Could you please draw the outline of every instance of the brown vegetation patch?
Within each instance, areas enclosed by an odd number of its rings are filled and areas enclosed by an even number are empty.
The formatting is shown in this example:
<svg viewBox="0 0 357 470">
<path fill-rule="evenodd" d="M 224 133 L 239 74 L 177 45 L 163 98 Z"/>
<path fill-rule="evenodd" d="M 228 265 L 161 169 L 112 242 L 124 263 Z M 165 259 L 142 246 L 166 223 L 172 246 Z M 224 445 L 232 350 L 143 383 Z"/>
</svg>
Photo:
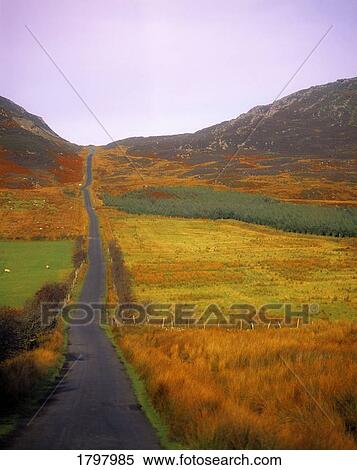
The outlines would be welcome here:
<svg viewBox="0 0 357 470">
<path fill-rule="evenodd" d="M 132 275 L 138 283 L 153 285 L 157 285 L 161 287 L 170 286 L 174 283 L 179 284 L 186 284 L 190 285 L 193 283 L 203 285 L 209 285 L 209 283 L 216 284 L 220 282 L 237 282 L 241 281 L 243 276 L 237 272 L 231 271 L 218 271 L 196 270 L 192 269 L 181 271 L 176 269 L 172 271 L 163 271 L 161 265 L 152 265 L 152 270 L 144 272 L 142 269 L 131 269 Z"/>
<path fill-rule="evenodd" d="M 51 171 L 55 175 L 57 180 L 62 183 L 74 183 L 82 181 L 83 178 L 84 168 L 83 158 L 77 154 L 70 154 L 66 155 L 59 155 L 56 160 L 58 167 Z"/>
<path fill-rule="evenodd" d="M 18 128 L 19 126 L 17 122 L 13 119 L 9 118 L 1 121 L 1 127 L 6 128 Z"/>
<path fill-rule="evenodd" d="M 0 177 L 8 176 L 12 174 L 19 174 L 28 175 L 32 174 L 31 170 L 30 170 L 15 163 L 8 159 L 8 152 L 5 150 L 0 148 Z"/>
</svg>

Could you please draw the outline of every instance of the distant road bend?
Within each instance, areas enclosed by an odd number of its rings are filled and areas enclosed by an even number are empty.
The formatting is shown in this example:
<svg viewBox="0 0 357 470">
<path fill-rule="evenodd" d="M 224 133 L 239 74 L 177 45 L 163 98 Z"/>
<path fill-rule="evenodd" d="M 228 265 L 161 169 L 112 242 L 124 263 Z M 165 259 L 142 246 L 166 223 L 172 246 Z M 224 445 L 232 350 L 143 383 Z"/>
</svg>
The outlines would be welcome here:
<svg viewBox="0 0 357 470">
<path fill-rule="evenodd" d="M 129 379 L 112 346 L 96 321 L 84 326 L 71 326 L 69 333 L 69 345 L 66 366 L 69 372 L 50 399 L 32 422 L 27 423 L 11 443 L 12 449 L 86 449 L 90 450 L 127 449 L 160 449 L 159 443 L 155 432 L 140 409 L 133 393 Z M 105 265 L 102 252 L 98 220 L 90 198 L 89 187 L 92 182 L 92 163 L 94 152 L 90 152 L 87 161 L 86 183 L 83 187 L 84 200 L 89 219 L 89 227 L 88 270 L 80 296 L 80 303 L 97 303 L 101 301 L 105 290 Z"/>
</svg>

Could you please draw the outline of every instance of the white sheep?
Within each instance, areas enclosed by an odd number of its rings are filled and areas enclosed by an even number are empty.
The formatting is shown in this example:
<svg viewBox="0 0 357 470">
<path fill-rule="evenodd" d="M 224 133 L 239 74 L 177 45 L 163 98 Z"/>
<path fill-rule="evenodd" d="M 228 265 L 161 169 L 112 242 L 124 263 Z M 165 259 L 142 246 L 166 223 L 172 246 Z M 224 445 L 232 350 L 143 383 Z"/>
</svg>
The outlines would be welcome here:
<svg viewBox="0 0 357 470">
<path fill-rule="evenodd" d="M 9 273 L 10 273 L 10 269 L 9 268 L 5 268 L 4 271 L 4 272 Z"/>
</svg>

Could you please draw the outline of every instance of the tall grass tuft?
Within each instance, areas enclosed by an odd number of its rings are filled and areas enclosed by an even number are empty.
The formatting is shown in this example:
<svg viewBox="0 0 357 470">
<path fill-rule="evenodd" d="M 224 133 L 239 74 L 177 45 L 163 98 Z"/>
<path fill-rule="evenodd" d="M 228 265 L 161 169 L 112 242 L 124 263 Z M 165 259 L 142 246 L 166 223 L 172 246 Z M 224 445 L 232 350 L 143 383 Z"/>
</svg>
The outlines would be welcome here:
<svg viewBox="0 0 357 470">
<path fill-rule="evenodd" d="M 20 404 L 24 404 L 26 400 L 32 399 L 36 399 L 36 391 L 50 375 L 61 363 L 64 341 L 64 326 L 61 321 L 56 328 L 46 334 L 42 337 L 38 347 L 32 350 L 23 352 L 0 363 L 0 391 L 1 403 L 0 408 L 7 414 L 12 409 Z"/>
</svg>

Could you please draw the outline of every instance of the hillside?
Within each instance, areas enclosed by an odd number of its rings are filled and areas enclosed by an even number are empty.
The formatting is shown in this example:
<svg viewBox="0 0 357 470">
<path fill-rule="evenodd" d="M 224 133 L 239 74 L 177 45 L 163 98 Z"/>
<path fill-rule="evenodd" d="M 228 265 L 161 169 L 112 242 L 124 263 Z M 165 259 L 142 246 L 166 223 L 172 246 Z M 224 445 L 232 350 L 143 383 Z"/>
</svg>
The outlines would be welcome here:
<svg viewBox="0 0 357 470">
<path fill-rule="evenodd" d="M 227 184 L 234 184 L 237 177 L 276 175 L 282 173 L 300 176 L 322 177 L 334 181 L 356 181 L 354 161 L 357 151 L 357 78 L 351 78 L 313 87 L 296 92 L 277 101 L 271 105 L 257 106 L 234 119 L 192 133 L 168 136 L 134 137 L 111 143 L 107 146 L 108 150 L 113 149 L 118 145 L 124 146 L 128 155 L 164 159 L 184 163 L 194 167 L 188 174 L 202 178 L 212 178 L 233 155 L 233 160 L 222 176 Z"/>
<path fill-rule="evenodd" d="M 0 186 L 12 188 L 22 187 L 26 188 L 56 184 L 58 182 L 74 182 L 82 177 L 81 160 L 78 156 L 79 147 L 61 138 L 39 117 L 28 112 L 24 109 L 6 98 L 0 97 Z"/>
<path fill-rule="evenodd" d="M 170 164 L 170 173 L 181 179 L 206 180 L 215 181 L 218 175 L 221 183 L 247 191 L 262 192 L 284 198 L 295 198 L 319 200 L 349 201 L 355 197 L 351 184 L 357 180 L 355 158 L 357 151 L 357 78 L 350 78 L 301 90 L 277 101 L 271 105 L 257 106 L 234 119 L 191 133 L 168 136 L 134 137 L 111 143 L 104 147 L 97 148 L 97 152 L 104 152 L 107 156 L 103 177 L 115 184 L 117 172 L 132 172 L 133 168 L 122 158 L 116 163 L 118 151 L 136 158 L 137 165 L 151 177 Z M 80 182 L 82 177 L 82 161 L 78 154 L 80 148 L 57 135 L 41 118 L 30 113 L 10 100 L 0 97 L 0 187 L 13 188 L 27 188 L 52 185 L 65 182 Z"/>
</svg>

